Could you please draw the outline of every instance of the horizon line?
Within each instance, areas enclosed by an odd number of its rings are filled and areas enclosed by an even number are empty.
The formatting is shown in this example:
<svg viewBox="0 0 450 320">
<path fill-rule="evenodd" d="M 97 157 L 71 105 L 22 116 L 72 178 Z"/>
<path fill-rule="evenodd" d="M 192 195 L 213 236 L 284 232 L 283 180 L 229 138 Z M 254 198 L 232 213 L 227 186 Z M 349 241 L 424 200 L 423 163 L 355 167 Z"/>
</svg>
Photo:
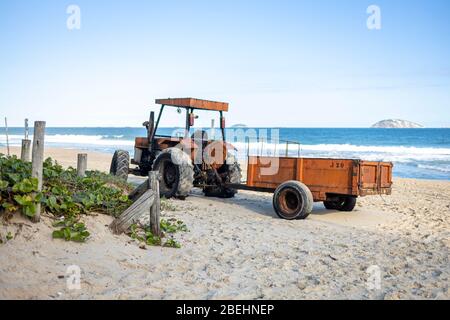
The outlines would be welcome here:
<svg viewBox="0 0 450 320">
<path fill-rule="evenodd" d="M 271 129 L 450 129 L 450 126 L 443 126 L 439 127 L 435 126 L 416 128 L 375 128 L 370 126 L 368 127 L 362 127 L 357 126 L 353 127 L 348 127 L 344 126 L 340 127 L 312 127 L 314 126 L 309 127 L 301 126 L 297 127 L 289 126 L 283 127 L 285 126 L 240 126 L 234 127 L 233 125 L 224 129 L 243 129 L 247 128 L 252 129 L 258 128 Z M 142 126 L 137 127 L 129 126 L 50 126 L 46 129 L 54 128 L 85 129 L 95 129 L 102 128 L 106 129 L 110 128 L 133 129 L 146 129 Z M 25 127 L 19 126 L 8 126 L 8 129 L 25 129 Z M 179 126 L 162 126 L 158 128 L 166 128 L 170 129 L 175 128 L 184 128 Z M 0 130 L 5 130 L 5 126 L 0 126 Z M 200 128 L 211 128 L 209 127 L 197 127 Z M 34 126 L 29 126 L 29 128 L 34 128 Z M 220 129 L 220 127 L 215 127 L 215 129 Z"/>
</svg>

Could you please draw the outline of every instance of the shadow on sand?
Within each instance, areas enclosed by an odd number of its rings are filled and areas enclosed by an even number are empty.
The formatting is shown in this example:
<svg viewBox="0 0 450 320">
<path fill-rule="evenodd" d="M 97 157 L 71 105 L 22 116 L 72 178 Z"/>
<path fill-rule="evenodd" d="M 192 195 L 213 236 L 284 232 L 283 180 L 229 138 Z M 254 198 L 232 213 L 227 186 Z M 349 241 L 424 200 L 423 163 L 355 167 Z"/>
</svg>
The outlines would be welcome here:
<svg viewBox="0 0 450 320">
<path fill-rule="evenodd" d="M 264 193 L 248 192 L 244 193 L 242 192 L 237 194 L 235 198 L 228 199 L 214 198 L 206 198 L 208 199 L 222 203 L 236 205 L 244 208 L 255 213 L 277 219 L 280 219 L 275 212 L 273 208 L 273 194 L 269 193 Z M 322 203 L 315 203 L 313 211 L 310 215 L 325 215 L 330 214 L 338 211 L 329 210 L 325 209 Z M 195 189 L 191 194 L 191 196 L 198 197 L 204 197 L 204 196 L 200 189 Z"/>
</svg>

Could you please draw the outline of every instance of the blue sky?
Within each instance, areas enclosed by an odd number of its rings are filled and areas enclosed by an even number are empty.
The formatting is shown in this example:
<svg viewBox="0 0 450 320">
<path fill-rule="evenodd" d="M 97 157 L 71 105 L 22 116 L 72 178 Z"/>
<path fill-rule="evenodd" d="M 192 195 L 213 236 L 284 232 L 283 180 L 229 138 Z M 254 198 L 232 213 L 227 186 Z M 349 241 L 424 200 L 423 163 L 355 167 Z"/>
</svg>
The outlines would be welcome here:
<svg viewBox="0 0 450 320">
<path fill-rule="evenodd" d="M 436 127 L 450 126 L 450 2 L 446 0 L 422 1 L 334 0 L 320 1 L 213 1 L 182 0 L 140 1 L 77 1 L 47 1 L 1 0 L 0 8 L 0 117 L 7 116 L 11 126 L 21 126 L 25 117 L 35 120 L 46 120 L 49 126 L 139 126 L 154 107 L 154 98 L 187 96 L 231 102 L 227 124 L 244 123 L 251 126 L 326 127 L 364 127 L 386 118 L 401 118 Z M 66 26 L 67 6 L 77 4 L 81 10 L 81 29 L 69 31 Z M 381 8 L 381 30 L 368 30 L 366 8 L 373 3 Z"/>
</svg>

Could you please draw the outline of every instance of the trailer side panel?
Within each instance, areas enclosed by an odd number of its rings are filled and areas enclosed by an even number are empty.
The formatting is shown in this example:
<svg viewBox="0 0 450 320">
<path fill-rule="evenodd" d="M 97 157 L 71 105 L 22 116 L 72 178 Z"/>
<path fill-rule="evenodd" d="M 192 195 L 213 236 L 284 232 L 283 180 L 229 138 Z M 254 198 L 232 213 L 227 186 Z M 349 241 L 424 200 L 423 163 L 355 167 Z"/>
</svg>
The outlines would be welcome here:
<svg viewBox="0 0 450 320">
<path fill-rule="evenodd" d="M 327 199 L 328 195 L 333 194 L 358 195 L 357 184 L 354 183 L 354 168 L 356 164 L 354 160 L 328 159 L 321 159 L 305 158 L 303 161 L 303 180 L 300 180 L 308 186 L 313 194 L 315 201 L 323 201 Z"/>
<path fill-rule="evenodd" d="M 358 164 L 353 160 L 321 159 L 307 158 L 265 157 L 249 157 L 247 180 L 248 187 L 272 189 L 275 190 L 279 185 L 288 180 L 296 180 L 305 183 L 310 189 L 313 194 L 315 201 L 321 201 L 326 200 L 328 194 L 335 194 L 358 195 L 358 187 L 357 172 L 354 171 Z"/>
<path fill-rule="evenodd" d="M 323 201 L 335 195 L 340 195 L 361 196 L 379 194 L 390 194 L 392 183 L 392 164 L 381 162 L 370 162 L 357 160 L 341 159 L 304 158 L 274 157 L 249 157 L 247 176 L 247 187 L 258 189 L 274 190 L 281 184 L 290 180 L 295 180 L 300 181 L 307 185 L 314 197 L 314 201 Z"/>
</svg>

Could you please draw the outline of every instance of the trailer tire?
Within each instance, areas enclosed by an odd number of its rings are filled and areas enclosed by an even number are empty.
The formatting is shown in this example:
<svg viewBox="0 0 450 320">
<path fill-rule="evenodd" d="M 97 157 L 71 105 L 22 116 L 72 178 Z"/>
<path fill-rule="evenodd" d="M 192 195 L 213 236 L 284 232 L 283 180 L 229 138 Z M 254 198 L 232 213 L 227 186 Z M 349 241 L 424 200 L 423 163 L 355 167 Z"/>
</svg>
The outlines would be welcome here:
<svg viewBox="0 0 450 320">
<path fill-rule="evenodd" d="M 332 201 L 324 201 L 323 203 L 325 208 L 328 210 L 337 210 L 337 207 L 336 202 Z"/>
<path fill-rule="evenodd" d="M 189 194 L 193 187 L 194 175 L 194 170 L 191 158 L 183 151 L 177 148 L 169 148 L 162 151 L 155 160 L 153 166 L 153 170 L 159 172 L 160 176 L 160 197 L 171 198 L 175 197 L 184 200 Z"/>
<path fill-rule="evenodd" d="M 346 212 L 350 212 L 354 210 L 355 207 L 357 202 L 357 198 L 348 196 L 349 197 L 345 197 L 345 199 L 340 205 L 338 208 L 338 210 Z"/>
<path fill-rule="evenodd" d="M 126 181 L 127 181 L 129 172 L 129 169 L 130 157 L 128 152 L 123 150 L 117 150 L 114 154 L 111 163 L 110 170 L 110 174 L 111 174 L 117 177 Z"/>
<path fill-rule="evenodd" d="M 287 181 L 280 185 L 275 191 L 273 198 L 273 206 L 275 211 L 280 218 L 288 220 L 301 219 L 306 219 L 312 211 L 314 201 L 312 193 L 306 185 L 298 181 Z"/>
<path fill-rule="evenodd" d="M 341 198 L 340 196 L 338 201 L 324 201 L 324 205 L 326 209 L 331 210 L 336 210 L 345 212 L 349 212 L 353 211 L 355 207 L 357 202 L 357 198 L 356 197 L 348 196 L 342 196 Z"/>
<path fill-rule="evenodd" d="M 226 169 L 228 173 L 228 183 L 235 184 L 240 184 L 242 176 L 241 173 L 241 168 L 238 162 L 234 156 L 228 155 L 226 162 Z M 203 191 L 206 197 L 230 198 L 233 198 L 237 194 L 237 190 L 233 188 L 218 186 L 211 187 L 205 187 Z"/>
</svg>

